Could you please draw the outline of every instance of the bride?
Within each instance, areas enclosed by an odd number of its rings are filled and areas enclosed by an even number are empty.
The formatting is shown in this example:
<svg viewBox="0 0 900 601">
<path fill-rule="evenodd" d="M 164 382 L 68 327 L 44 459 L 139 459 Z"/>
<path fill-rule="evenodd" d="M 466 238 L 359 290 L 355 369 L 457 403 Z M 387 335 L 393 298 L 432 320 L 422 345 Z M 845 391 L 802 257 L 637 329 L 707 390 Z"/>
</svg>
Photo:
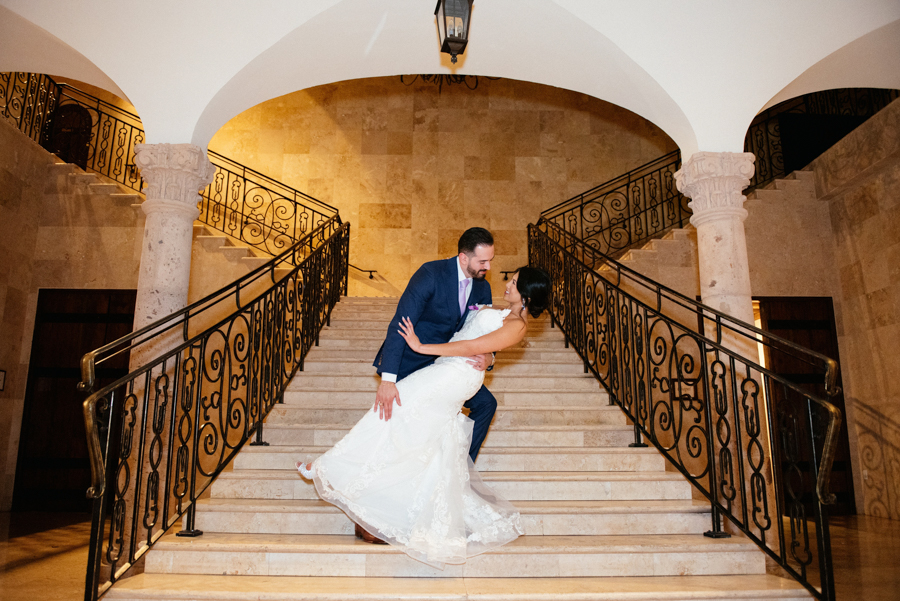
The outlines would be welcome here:
<svg viewBox="0 0 900 601">
<path fill-rule="evenodd" d="M 352 520 L 368 531 L 416 559 L 443 570 L 445 563 L 462 564 L 469 558 L 511 541 L 523 533 L 519 512 L 483 482 L 468 455 L 472 434 L 472 421 L 460 412 L 464 402 L 480 388 L 485 375 L 467 363 L 466 357 L 500 350 L 518 344 L 525 338 L 529 314 L 536 318 L 547 306 L 551 285 L 548 275 L 542 269 L 523 267 L 517 271 L 503 293 L 509 307 L 501 310 L 486 307 L 470 313 L 461 329 L 445 344 L 421 344 L 408 317 L 402 320 L 400 334 L 414 352 L 440 357 L 433 363 L 396 383 L 404 404 L 396 406 L 389 422 L 380 420 L 375 412 L 368 412 L 339 443 L 310 464 L 296 464 L 302 476 L 313 480 L 320 497 L 342 509 Z"/>
</svg>

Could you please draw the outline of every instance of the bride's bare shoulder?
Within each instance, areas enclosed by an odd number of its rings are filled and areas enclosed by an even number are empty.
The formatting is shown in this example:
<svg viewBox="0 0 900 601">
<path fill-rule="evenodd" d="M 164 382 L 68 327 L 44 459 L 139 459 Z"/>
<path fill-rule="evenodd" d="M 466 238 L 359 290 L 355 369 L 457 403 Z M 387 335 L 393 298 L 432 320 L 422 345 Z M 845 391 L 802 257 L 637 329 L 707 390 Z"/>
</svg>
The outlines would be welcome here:
<svg viewBox="0 0 900 601">
<path fill-rule="evenodd" d="M 525 319 L 521 314 L 516 314 L 515 312 L 511 312 L 504 317 L 504 325 L 514 325 L 518 327 L 527 326 L 527 323 Z"/>
</svg>

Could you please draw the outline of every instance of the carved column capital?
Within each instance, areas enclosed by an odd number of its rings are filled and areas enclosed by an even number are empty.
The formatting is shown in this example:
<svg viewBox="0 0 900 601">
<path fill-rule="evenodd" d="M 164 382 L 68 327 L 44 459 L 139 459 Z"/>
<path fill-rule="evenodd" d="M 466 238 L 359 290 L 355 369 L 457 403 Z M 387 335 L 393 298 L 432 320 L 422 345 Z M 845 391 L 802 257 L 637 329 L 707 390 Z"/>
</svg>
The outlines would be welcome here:
<svg viewBox="0 0 900 601">
<path fill-rule="evenodd" d="M 753 175 L 755 156 L 751 153 L 709 152 L 699 152 L 692 155 L 675 174 L 676 185 L 681 192 L 691 198 L 689 205 L 693 212 L 691 222 L 695 227 L 708 221 L 731 217 L 737 217 L 743 220 L 747 215 L 747 211 L 742 207 L 746 198 L 741 191 L 748 186 Z"/>
<path fill-rule="evenodd" d="M 215 167 L 211 164 L 202 148 L 192 144 L 164 144 L 139 144 L 135 146 L 135 161 L 146 184 L 144 209 L 145 213 L 168 210 L 186 213 L 194 220 L 198 214 L 199 190 L 209 184 L 214 177 Z"/>
</svg>

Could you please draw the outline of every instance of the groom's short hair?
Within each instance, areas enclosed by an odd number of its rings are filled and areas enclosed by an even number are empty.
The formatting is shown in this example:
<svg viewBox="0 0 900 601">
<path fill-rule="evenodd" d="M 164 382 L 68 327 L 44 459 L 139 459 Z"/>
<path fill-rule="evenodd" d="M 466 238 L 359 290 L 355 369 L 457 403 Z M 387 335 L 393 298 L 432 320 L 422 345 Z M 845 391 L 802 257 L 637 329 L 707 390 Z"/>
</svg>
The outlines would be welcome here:
<svg viewBox="0 0 900 601">
<path fill-rule="evenodd" d="M 494 241 L 493 237 L 489 231 L 480 227 L 473 227 L 465 231 L 460 238 L 458 244 L 458 253 L 464 253 L 468 255 L 473 254 L 476 248 L 481 245 L 486 246 L 494 246 Z"/>
</svg>

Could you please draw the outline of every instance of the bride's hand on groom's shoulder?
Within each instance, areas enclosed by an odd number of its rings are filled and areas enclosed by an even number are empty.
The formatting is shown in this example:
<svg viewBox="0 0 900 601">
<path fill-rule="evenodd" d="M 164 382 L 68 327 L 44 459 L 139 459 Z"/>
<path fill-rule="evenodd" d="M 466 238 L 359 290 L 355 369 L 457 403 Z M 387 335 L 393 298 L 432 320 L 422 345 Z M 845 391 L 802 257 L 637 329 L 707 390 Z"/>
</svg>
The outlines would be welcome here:
<svg viewBox="0 0 900 601">
<path fill-rule="evenodd" d="M 408 317 L 402 317 L 400 324 L 400 328 L 399 332 L 411 349 L 415 352 L 421 352 L 422 345 L 415 333 L 413 325 L 411 321 Z"/>
</svg>

